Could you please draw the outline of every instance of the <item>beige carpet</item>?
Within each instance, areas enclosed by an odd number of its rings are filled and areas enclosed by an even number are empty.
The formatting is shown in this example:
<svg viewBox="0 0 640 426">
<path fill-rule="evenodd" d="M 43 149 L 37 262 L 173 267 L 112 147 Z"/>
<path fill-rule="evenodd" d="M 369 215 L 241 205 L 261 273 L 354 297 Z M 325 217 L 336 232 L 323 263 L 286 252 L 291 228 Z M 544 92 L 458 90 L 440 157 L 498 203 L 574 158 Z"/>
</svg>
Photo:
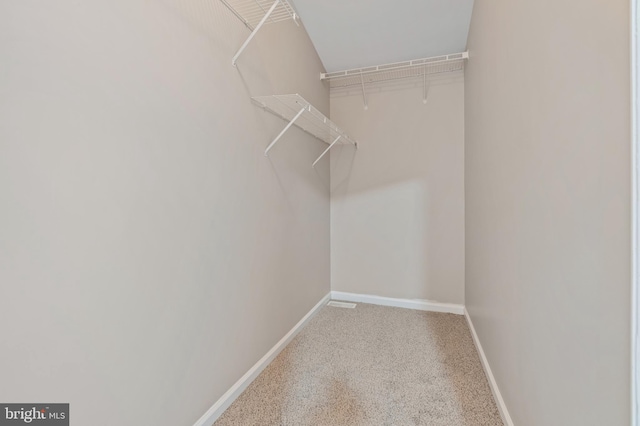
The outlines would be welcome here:
<svg viewBox="0 0 640 426">
<path fill-rule="evenodd" d="M 235 425 L 293 425 L 297 426 L 362 425 L 425 425 L 433 426 L 456 425 L 502 425 L 468 327 L 463 316 L 360 304 L 354 309 L 325 306 L 214 424 L 218 426 Z"/>
</svg>

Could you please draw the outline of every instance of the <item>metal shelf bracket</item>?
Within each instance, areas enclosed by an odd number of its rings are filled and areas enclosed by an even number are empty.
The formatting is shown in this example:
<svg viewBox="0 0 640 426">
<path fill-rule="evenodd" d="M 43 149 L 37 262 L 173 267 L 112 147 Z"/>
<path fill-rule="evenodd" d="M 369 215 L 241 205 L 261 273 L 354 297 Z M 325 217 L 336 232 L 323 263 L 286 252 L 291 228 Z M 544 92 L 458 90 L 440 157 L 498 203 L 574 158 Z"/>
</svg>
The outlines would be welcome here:
<svg viewBox="0 0 640 426">
<path fill-rule="evenodd" d="M 259 22 L 257 26 L 253 30 L 250 35 L 237 52 L 234 56 L 232 60 L 232 65 L 235 67 L 238 58 L 247 46 L 269 17 L 273 12 L 278 5 L 280 0 L 275 0 L 267 12 Z"/>
<path fill-rule="evenodd" d="M 320 140 L 329 145 L 313 163 L 312 168 L 325 156 L 336 143 L 347 144 L 351 144 L 358 150 L 358 143 L 339 128 L 330 120 L 298 94 L 292 94 L 288 95 L 277 95 L 253 97 L 254 102 L 264 109 L 285 120 L 288 122 L 284 128 L 273 140 L 268 146 L 265 151 L 266 157 L 271 149 L 294 124 L 301 129 Z"/>
<path fill-rule="evenodd" d="M 239 57 L 264 24 L 279 22 L 284 20 L 293 19 L 295 23 L 299 26 L 299 18 L 292 6 L 287 0 L 220 0 L 247 28 L 251 30 L 251 33 L 234 56 L 231 63 L 235 67 Z"/>
<path fill-rule="evenodd" d="M 428 93 L 430 86 L 429 82 L 427 81 L 426 74 L 426 67 L 423 72 L 423 104 L 427 104 Z"/>
<path fill-rule="evenodd" d="M 312 167 L 316 167 L 315 166 L 325 154 L 329 152 L 332 147 L 340 140 L 341 136 L 340 134 L 323 152 L 314 162 L 312 165 Z"/>
<path fill-rule="evenodd" d="M 364 79 L 362 72 L 360 75 L 361 81 L 363 98 L 364 108 L 366 110 L 368 110 L 368 106 L 366 94 Z"/>
<path fill-rule="evenodd" d="M 307 108 L 303 107 L 293 118 L 268 146 L 265 151 L 264 155 L 268 157 L 268 153 L 271 149 L 286 132 L 298 119 Z"/>
</svg>

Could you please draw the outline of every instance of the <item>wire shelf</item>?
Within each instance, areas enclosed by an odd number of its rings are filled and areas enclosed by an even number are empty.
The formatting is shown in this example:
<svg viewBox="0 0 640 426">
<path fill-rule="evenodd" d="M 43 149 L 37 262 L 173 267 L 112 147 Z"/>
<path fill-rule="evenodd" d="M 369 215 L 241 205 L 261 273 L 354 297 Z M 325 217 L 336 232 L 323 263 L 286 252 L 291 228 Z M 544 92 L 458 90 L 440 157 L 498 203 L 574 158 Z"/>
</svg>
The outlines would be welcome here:
<svg viewBox="0 0 640 426">
<path fill-rule="evenodd" d="M 252 98 L 256 103 L 272 113 L 297 126 L 306 132 L 328 144 L 332 144 L 340 136 L 339 142 L 343 144 L 351 143 L 357 147 L 357 142 L 350 137 L 330 120 L 298 94 L 289 94 L 287 95 L 275 95 L 255 97 Z"/>
<path fill-rule="evenodd" d="M 408 61 L 375 66 L 321 74 L 321 80 L 329 80 L 331 88 L 343 87 L 413 77 L 421 77 L 434 74 L 456 71 L 464 69 L 464 60 L 468 58 L 468 52 L 412 60 Z"/>
<path fill-rule="evenodd" d="M 254 30 L 273 5 L 276 0 L 219 0 L 226 6 L 250 29 Z M 290 3 L 286 0 L 279 0 L 278 4 L 269 16 L 265 23 L 273 23 L 290 19 L 296 19 L 297 15 Z"/>
</svg>

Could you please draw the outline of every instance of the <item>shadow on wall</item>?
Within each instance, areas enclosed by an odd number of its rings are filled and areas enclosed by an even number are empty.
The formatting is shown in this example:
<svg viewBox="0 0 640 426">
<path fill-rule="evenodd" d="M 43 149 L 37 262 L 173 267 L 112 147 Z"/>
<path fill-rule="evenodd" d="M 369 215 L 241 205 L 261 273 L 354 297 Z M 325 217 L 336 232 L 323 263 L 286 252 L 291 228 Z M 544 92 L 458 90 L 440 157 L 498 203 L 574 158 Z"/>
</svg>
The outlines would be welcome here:
<svg viewBox="0 0 640 426">
<path fill-rule="evenodd" d="M 353 145 L 336 145 L 330 152 L 330 174 L 331 178 L 330 185 L 330 189 L 332 193 L 341 191 L 347 193 L 349 189 L 349 182 L 354 161 L 358 151 Z"/>
<path fill-rule="evenodd" d="M 430 80 L 427 104 L 423 103 L 423 85 L 421 79 L 396 81 L 372 86 L 367 93 L 368 109 L 364 110 L 361 89 L 347 88 L 332 91 L 331 101 L 332 117 L 337 125 L 348 130 L 360 144 L 357 152 L 346 146 L 337 147 L 331 154 L 332 285 L 335 290 L 392 297 L 424 299 L 449 303 L 464 303 L 464 89 L 462 72 Z"/>
<path fill-rule="evenodd" d="M 397 80 L 367 85 L 366 90 L 368 109 L 364 109 L 362 87 L 331 88 L 331 119 L 359 142 L 359 149 L 354 152 L 342 146 L 332 149 L 331 180 L 332 194 L 337 195 L 375 188 L 421 177 L 429 173 L 429 169 L 452 159 L 444 156 L 463 154 L 463 150 L 452 154 L 448 148 L 463 148 L 463 72 L 454 72 L 430 77 L 427 81 L 427 103 L 423 104 L 424 94 L 424 85 L 421 77 Z M 459 92 L 452 94 L 450 87 L 456 87 Z"/>
<path fill-rule="evenodd" d="M 185 23 L 191 31 L 194 31 L 207 39 L 215 49 L 219 49 L 221 53 L 227 52 L 234 49 L 240 39 L 232 37 L 226 38 L 219 35 L 226 34 L 230 36 L 236 34 L 237 19 L 221 4 L 207 0 L 161 0 L 161 3 L 171 10 L 170 14 L 182 17 Z M 231 57 L 228 63 L 231 64 Z"/>
<path fill-rule="evenodd" d="M 453 268 L 459 267 L 456 256 L 451 255 L 451 241 L 457 242 L 446 231 L 439 216 L 441 208 L 430 200 L 432 192 L 427 181 L 414 179 L 343 197 L 332 205 L 332 239 L 335 243 L 332 254 L 334 275 L 340 281 L 351 281 L 355 287 L 365 282 L 366 287 L 358 287 L 350 290 L 357 293 L 382 295 L 390 297 L 424 299 L 454 302 L 450 295 L 439 291 L 439 286 L 452 284 L 443 272 L 454 259 Z"/>
</svg>

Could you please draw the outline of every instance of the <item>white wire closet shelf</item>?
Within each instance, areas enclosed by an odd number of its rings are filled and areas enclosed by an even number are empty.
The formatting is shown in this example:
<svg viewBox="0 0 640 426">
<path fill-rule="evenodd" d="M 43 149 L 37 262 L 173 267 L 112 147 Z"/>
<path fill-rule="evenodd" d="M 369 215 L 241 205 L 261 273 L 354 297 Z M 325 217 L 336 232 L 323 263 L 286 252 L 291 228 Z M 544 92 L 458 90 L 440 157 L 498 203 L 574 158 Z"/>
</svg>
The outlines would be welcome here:
<svg viewBox="0 0 640 426">
<path fill-rule="evenodd" d="M 289 94 L 285 95 L 276 95 L 253 97 L 252 100 L 265 109 L 289 122 L 286 126 L 269 145 L 265 151 L 265 157 L 269 151 L 288 129 L 294 124 L 306 132 L 330 145 L 316 160 L 313 164 L 313 167 L 336 143 L 347 144 L 353 144 L 357 150 L 358 143 L 348 135 L 302 97 L 298 94 Z"/>
<path fill-rule="evenodd" d="M 331 88 L 343 87 L 405 78 L 416 77 L 425 77 L 429 75 L 460 70 L 464 69 L 464 60 L 468 58 L 468 52 L 462 52 L 453 54 L 380 65 L 321 74 L 321 80 L 329 80 Z"/>
<path fill-rule="evenodd" d="M 235 67 L 238 58 L 258 31 L 264 24 L 280 22 L 281 21 L 292 19 L 297 23 L 297 15 L 294 9 L 287 0 L 219 0 L 239 19 L 252 31 L 250 35 L 232 59 L 232 63 Z"/>
</svg>

